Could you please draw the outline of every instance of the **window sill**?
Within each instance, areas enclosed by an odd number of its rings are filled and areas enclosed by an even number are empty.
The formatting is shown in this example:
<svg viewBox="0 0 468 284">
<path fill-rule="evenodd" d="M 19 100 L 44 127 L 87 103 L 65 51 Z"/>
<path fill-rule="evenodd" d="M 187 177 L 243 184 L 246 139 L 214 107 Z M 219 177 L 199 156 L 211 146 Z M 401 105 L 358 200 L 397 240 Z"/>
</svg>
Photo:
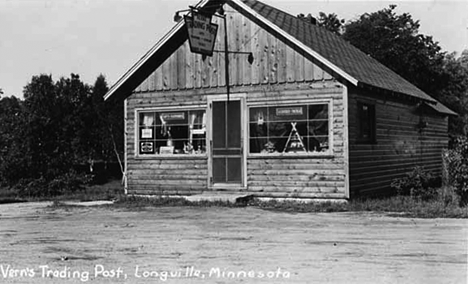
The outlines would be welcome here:
<svg viewBox="0 0 468 284">
<path fill-rule="evenodd" d="M 196 154 L 188 155 L 180 154 L 174 155 L 137 155 L 136 154 L 135 159 L 140 160 L 155 160 L 159 159 L 170 160 L 177 160 L 181 159 L 192 160 L 206 159 L 209 157 L 205 154 Z"/>
<path fill-rule="evenodd" d="M 306 154 L 298 153 L 300 154 L 294 153 L 284 153 L 264 154 L 248 154 L 247 158 L 250 159 L 332 159 L 336 156 L 332 153 L 328 152 L 324 153 L 312 153 Z"/>
</svg>

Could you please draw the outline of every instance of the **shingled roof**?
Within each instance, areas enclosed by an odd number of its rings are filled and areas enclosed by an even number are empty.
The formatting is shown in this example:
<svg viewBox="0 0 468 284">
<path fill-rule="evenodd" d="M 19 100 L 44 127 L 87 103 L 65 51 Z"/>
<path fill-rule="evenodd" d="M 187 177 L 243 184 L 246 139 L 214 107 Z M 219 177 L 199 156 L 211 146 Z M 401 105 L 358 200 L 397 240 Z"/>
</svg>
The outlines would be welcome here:
<svg viewBox="0 0 468 284">
<path fill-rule="evenodd" d="M 242 0 L 242 2 L 267 20 L 319 54 L 357 80 L 359 85 L 367 85 L 419 98 L 428 101 L 435 102 L 435 100 L 412 84 L 379 62 L 355 47 L 337 35 L 325 29 L 307 22 L 280 10 L 258 1 L 252 0 Z"/>
<path fill-rule="evenodd" d="M 278 9 L 256 0 L 227 0 L 226 3 L 253 21 L 269 30 L 285 40 L 290 41 L 308 54 L 323 68 L 332 75 L 340 77 L 342 80 L 358 87 L 369 87 L 410 96 L 436 105 L 441 112 L 449 114 L 456 114 L 421 90 L 379 62 L 355 47 L 339 36 L 325 29 L 307 22 Z M 114 85 L 105 97 L 107 99 L 120 89 L 127 91 L 138 81 L 134 78 L 138 73 L 139 77 L 146 73 L 150 74 L 148 66 L 156 67 L 151 61 L 161 61 L 160 53 L 168 54 L 164 51 L 166 45 L 181 32 L 183 25 L 180 21 L 174 28 L 143 57 Z M 222 2 L 224 0 L 203 0 L 196 6 L 200 8 Z M 140 72 L 146 69 L 148 71 Z"/>
</svg>

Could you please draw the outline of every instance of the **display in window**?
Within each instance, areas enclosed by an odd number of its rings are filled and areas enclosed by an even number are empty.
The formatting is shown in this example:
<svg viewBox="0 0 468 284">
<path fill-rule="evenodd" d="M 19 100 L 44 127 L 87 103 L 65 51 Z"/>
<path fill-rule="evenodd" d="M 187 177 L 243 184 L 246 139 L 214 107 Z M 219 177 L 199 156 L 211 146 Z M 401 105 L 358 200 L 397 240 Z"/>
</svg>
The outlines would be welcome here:
<svg viewBox="0 0 468 284">
<path fill-rule="evenodd" d="M 148 139 L 152 139 L 153 137 L 153 129 L 149 128 L 151 129 L 142 129 L 142 131 L 141 138 Z"/>
<path fill-rule="evenodd" d="M 152 142 L 141 142 L 140 145 L 140 153 L 145 154 L 154 154 L 155 152 L 154 143 Z"/>
<path fill-rule="evenodd" d="M 154 147 L 153 153 L 141 150 L 142 144 L 140 144 L 140 154 L 161 154 L 165 155 L 174 154 L 202 154 L 206 152 L 206 116 L 204 110 L 192 110 L 194 111 L 150 112 L 141 112 L 139 116 L 140 122 L 140 142 L 152 142 Z"/>
<path fill-rule="evenodd" d="M 328 104 L 313 104 L 304 106 L 297 105 L 287 106 L 267 107 L 251 108 L 249 113 L 250 153 L 264 153 L 268 154 L 281 153 L 299 153 L 324 152 L 329 150 L 329 131 Z"/>
<path fill-rule="evenodd" d="M 287 152 L 304 152 L 306 151 L 302 138 L 299 134 L 296 128 L 297 123 L 293 122 L 291 122 L 291 124 L 292 128 L 289 136 L 285 146 L 282 153 Z"/>
<path fill-rule="evenodd" d="M 144 126 L 149 127 L 153 126 L 154 120 L 154 115 L 151 113 L 144 113 L 143 116 L 143 121 L 142 121 Z"/>
<path fill-rule="evenodd" d="M 160 150 L 160 154 L 170 155 L 174 154 L 174 147 L 172 146 L 161 146 L 159 152 Z"/>
</svg>

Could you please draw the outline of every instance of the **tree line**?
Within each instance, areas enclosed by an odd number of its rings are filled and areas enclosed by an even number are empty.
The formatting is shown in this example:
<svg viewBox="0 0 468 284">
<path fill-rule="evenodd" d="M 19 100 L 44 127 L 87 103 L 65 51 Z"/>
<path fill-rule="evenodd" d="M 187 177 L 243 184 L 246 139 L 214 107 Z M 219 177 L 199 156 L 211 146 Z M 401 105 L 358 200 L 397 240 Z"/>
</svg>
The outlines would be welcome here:
<svg viewBox="0 0 468 284">
<path fill-rule="evenodd" d="M 104 75 L 100 75 L 92 85 L 84 84 L 76 74 L 54 81 L 51 75 L 42 74 L 34 77 L 24 88 L 24 101 L 14 97 L 1 97 L 3 93 L 0 87 L 0 188 L 5 186 L 17 188 L 23 195 L 56 195 L 65 191 L 76 190 L 102 174 L 97 172 L 97 165 L 104 166 L 118 163 L 123 152 L 123 102 L 103 102 L 103 96 L 109 89 Z M 406 13 L 400 15 L 395 12 L 396 5 L 392 5 L 375 13 L 367 13 L 354 20 L 346 22 L 335 14 L 320 13 L 317 18 L 300 14 L 298 18 L 318 25 L 331 31 L 373 57 L 456 112 L 459 116 L 450 118 L 449 133 L 453 141 L 460 141 L 459 137 L 467 137 L 468 131 L 468 49 L 457 58 L 455 53 L 443 52 L 439 44 L 430 37 L 419 33 L 419 22 Z M 467 165 L 468 161 L 461 155 L 456 155 Z M 468 165 L 462 175 L 468 175 Z"/>
<path fill-rule="evenodd" d="M 328 14 L 321 12 L 316 19 L 310 15 L 298 14 L 299 18 L 327 29 L 346 40 L 359 49 L 385 65 L 407 80 L 457 113 L 458 117 L 451 117 L 449 121 L 449 134 L 454 141 L 458 136 L 468 136 L 468 48 L 457 58 L 455 52 L 451 53 L 444 52 L 437 42 L 430 36 L 424 35 L 419 33 L 420 24 L 418 20 L 414 20 L 409 13 L 398 14 L 395 12 L 396 4 L 372 13 L 366 13 L 354 20 L 346 22 L 334 13 Z"/>
<path fill-rule="evenodd" d="M 123 102 L 104 103 L 103 98 L 109 87 L 104 76 L 100 75 L 93 85 L 87 85 L 80 80 L 79 75 L 71 74 L 69 78 L 64 78 L 54 81 L 51 75 L 32 76 L 31 81 L 23 88 L 24 101 L 14 97 L 3 97 L 0 101 L 0 186 L 16 187 L 23 195 L 56 195 L 66 191 L 75 191 L 96 178 L 104 178 L 105 172 L 97 172 L 97 165 L 101 168 L 118 163 L 120 156 L 123 152 Z"/>
</svg>

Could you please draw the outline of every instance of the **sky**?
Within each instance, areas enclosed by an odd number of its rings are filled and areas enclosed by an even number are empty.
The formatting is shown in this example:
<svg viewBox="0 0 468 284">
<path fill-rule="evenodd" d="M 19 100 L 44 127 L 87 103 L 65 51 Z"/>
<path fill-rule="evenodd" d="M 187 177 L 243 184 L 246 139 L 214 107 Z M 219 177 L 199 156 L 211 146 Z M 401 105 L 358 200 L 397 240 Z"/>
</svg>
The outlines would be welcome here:
<svg viewBox="0 0 468 284">
<path fill-rule="evenodd" d="M 3 96 L 15 96 L 22 98 L 23 87 L 31 80 L 32 76 L 42 74 L 51 74 L 54 80 L 64 77 L 69 77 L 71 73 L 78 74 L 85 83 L 93 84 L 99 74 L 105 74 L 109 85 L 113 84 L 165 34 L 175 24 L 173 18 L 175 11 L 185 9 L 190 5 L 196 4 L 198 0 L 0 0 L 0 87 L 4 92 Z M 264 3 L 274 6 L 293 15 L 310 13 L 314 16 L 318 16 L 319 12 L 334 13 L 348 21 L 358 18 L 361 14 L 374 12 L 387 7 L 391 4 L 397 4 L 397 14 L 409 12 L 415 20 L 420 20 L 420 33 L 431 36 L 437 41 L 444 51 L 461 53 L 464 49 L 468 49 L 468 0 L 448 1 L 441 0 L 423 1 L 416 0 L 408 1 L 291 0 L 263 0 Z"/>
</svg>

